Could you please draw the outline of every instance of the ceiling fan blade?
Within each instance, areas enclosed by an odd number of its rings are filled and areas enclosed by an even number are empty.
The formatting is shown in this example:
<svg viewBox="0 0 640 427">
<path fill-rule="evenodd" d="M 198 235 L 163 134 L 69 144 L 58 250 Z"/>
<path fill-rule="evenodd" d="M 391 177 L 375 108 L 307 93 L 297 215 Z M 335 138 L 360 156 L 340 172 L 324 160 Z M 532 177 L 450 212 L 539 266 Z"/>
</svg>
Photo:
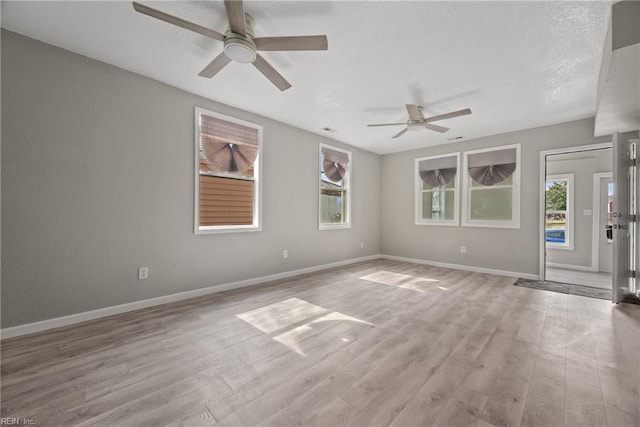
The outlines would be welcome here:
<svg viewBox="0 0 640 427">
<path fill-rule="evenodd" d="M 424 121 L 429 122 L 441 120 L 457 117 L 465 115 L 468 115 L 472 113 L 471 109 L 467 108 L 468 109 L 465 109 L 453 112 L 427 118 Z"/>
<path fill-rule="evenodd" d="M 224 52 L 223 52 L 210 62 L 198 75 L 207 78 L 212 78 L 216 74 L 223 68 L 231 61 L 225 54 Z"/>
<path fill-rule="evenodd" d="M 408 128 L 406 128 L 404 129 L 392 137 L 392 139 L 393 139 L 397 138 L 401 136 L 408 131 Z"/>
<path fill-rule="evenodd" d="M 290 88 L 291 84 L 279 73 L 260 55 L 258 54 L 253 64 L 257 69 L 275 85 L 282 91 L 284 91 Z"/>
<path fill-rule="evenodd" d="M 368 124 L 367 127 L 373 127 L 388 126 L 405 125 L 408 123 L 404 122 L 402 123 L 397 123 L 379 124 Z"/>
<path fill-rule="evenodd" d="M 246 35 L 246 23 L 244 9 L 242 0 L 225 0 L 224 3 L 228 18 L 231 31 L 235 33 L 240 34 L 244 36 Z"/>
<path fill-rule="evenodd" d="M 442 133 L 448 132 L 447 131 L 450 129 L 445 127 L 426 123 L 428 124 L 425 124 L 425 128 L 430 130 Z"/>
<path fill-rule="evenodd" d="M 183 19 L 149 7 L 134 1 L 133 6 L 135 11 L 183 28 L 200 34 L 216 40 L 223 41 L 224 37 L 222 34 L 210 29 Z"/>
<path fill-rule="evenodd" d="M 409 104 L 406 104 L 406 108 L 408 112 L 409 116 L 411 120 L 417 121 L 421 120 L 421 119 L 418 106 Z"/>
<path fill-rule="evenodd" d="M 321 50 L 328 50 L 328 43 L 326 35 L 314 35 L 312 36 L 301 36 L 279 37 L 262 37 L 253 39 L 258 51 L 298 51 Z"/>
</svg>

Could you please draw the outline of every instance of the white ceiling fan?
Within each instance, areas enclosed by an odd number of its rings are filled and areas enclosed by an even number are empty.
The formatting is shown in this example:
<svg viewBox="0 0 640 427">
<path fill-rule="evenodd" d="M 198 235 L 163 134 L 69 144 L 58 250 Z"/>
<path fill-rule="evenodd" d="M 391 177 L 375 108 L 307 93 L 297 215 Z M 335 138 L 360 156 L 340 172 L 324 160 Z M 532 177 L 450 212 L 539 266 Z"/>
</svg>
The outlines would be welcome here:
<svg viewBox="0 0 640 427">
<path fill-rule="evenodd" d="M 409 116 L 409 120 L 405 123 L 372 124 L 366 125 L 369 127 L 391 126 L 404 125 L 407 127 L 392 137 L 394 139 L 401 136 L 409 130 L 418 130 L 427 129 L 442 133 L 448 132 L 449 128 L 432 124 L 431 122 L 472 114 L 469 108 L 426 118 L 425 118 L 422 106 L 407 104 L 406 106 Z"/>
<path fill-rule="evenodd" d="M 328 50 L 327 35 L 268 37 L 255 38 L 253 18 L 244 12 L 243 2 L 239 0 L 225 0 L 224 2 L 229 22 L 229 29 L 223 34 L 208 28 L 169 14 L 134 1 L 132 6 L 138 12 L 180 27 L 195 32 L 224 43 L 224 51 L 210 62 L 199 74 L 201 77 L 211 78 L 232 61 L 243 63 L 251 63 L 276 86 L 282 91 L 289 89 L 292 85 L 260 55 L 257 51 L 291 51 Z"/>
</svg>

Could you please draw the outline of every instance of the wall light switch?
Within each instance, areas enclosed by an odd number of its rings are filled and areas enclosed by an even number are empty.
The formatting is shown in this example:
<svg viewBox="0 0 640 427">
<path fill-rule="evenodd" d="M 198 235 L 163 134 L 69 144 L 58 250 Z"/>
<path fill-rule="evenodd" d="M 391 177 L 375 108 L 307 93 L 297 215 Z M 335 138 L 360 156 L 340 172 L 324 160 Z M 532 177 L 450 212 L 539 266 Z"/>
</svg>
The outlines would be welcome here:
<svg viewBox="0 0 640 427">
<path fill-rule="evenodd" d="M 583 215 L 586 216 L 592 216 L 592 209 L 584 209 L 583 211 Z"/>
<path fill-rule="evenodd" d="M 148 275 L 149 271 L 148 267 L 140 267 L 138 270 L 138 280 L 144 280 L 148 279 Z"/>
</svg>

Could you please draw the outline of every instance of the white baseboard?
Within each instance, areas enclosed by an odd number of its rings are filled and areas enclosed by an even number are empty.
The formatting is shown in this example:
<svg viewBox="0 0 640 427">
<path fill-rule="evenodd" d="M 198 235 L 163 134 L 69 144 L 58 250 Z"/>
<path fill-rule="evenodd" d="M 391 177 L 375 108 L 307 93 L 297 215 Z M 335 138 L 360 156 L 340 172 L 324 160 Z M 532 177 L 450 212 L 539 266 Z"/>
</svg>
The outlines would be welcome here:
<svg viewBox="0 0 640 427">
<path fill-rule="evenodd" d="M 315 266 L 229 283 L 212 286 L 204 288 L 176 293 L 164 296 L 141 300 L 109 307 L 64 316 L 6 328 L 0 330 L 0 339 L 10 338 L 74 324 L 113 315 L 197 297 L 229 290 L 252 286 L 264 283 L 327 269 L 370 260 L 380 259 L 381 255 L 372 255 Z"/>
<path fill-rule="evenodd" d="M 565 269 L 580 271 L 595 272 L 596 270 L 591 266 L 580 266 L 578 265 L 564 264 L 547 262 L 546 265 L 547 267 Z"/>
<path fill-rule="evenodd" d="M 381 255 L 382 258 L 392 260 L 401 261 L 432 266 L 462 270 L 503 276 L 521 278 L 534 280 L 538 280 L 539 276 L 536 274 L 524 273 L 500 270 L 487 268 L 440 262 L 404 257 L 388 255 Z"/>
</svg>

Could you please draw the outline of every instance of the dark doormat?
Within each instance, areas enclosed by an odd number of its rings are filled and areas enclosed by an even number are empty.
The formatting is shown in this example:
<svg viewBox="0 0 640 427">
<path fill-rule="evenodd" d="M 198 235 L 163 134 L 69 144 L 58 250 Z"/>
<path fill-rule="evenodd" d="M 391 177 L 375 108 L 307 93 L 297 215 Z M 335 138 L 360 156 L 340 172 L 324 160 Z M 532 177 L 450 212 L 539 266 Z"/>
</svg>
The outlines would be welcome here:
<svg viewBox="0 0 640 427">
<path fill-rule="evenodd" d="M 612 291 L 610 290 L 586 286 L 549 281 L 532 280 L 520 278 L 516 281 L 515 285 L 518 286 L 549 291 L 561 293 L 588 297 L 602 299 L 611 301 L 612 297 Z"/>
</svg>

